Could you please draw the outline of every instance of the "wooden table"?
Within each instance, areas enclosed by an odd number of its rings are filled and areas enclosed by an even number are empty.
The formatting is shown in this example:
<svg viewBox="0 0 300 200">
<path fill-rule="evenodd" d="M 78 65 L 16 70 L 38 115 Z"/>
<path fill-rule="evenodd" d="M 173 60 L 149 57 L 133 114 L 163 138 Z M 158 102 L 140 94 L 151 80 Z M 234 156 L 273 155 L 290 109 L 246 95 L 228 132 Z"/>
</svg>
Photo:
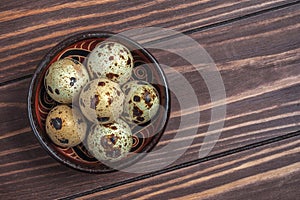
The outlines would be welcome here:
<svg viewBox="0 0 300 200">
<path fill-rule="evenodd" d="M 236 1 L 230 0 L 219 1 L 215 0 L 194 0 L 118 1 L 114 0 L 82 1 L 53 0 L 37 1 L 19 0 L 21 1 L 1 0 L 0 5 L 0 79 L 0 125 L 0 191 L 1 199 L 51 199 L 56 198 L 133 199 L 258 199 L 300 199 L 300 193 L 300 25 L 300 1 L 269 0 L 265 1 L 247 0 Z M 89 174 L 73 170 L 55 161 L 41 148 L 30 127 L 27 115 L 27 96 L 30 80 L 40 60 L 56 44 L 71 35 L 85 31 L 98 31 L 102 30 L 118 32 L 146 26 L 152 26 L 168 28 L 181 32 L 192 38 L 202 45 L 214 60 L 224 82 L 226 92 L 227 110 L 225 124 L 218 142 L 208 156 L 198 159 L 198 152 L 210 123 L 211 110 L 209 94 L 201 76 L 195 74 L 186 62 L 160 51 L 153 51 L 154 56 L 161 62 L 167 61 L 187 78 L 198 95 L 200 106 L 189 110 L 181 110 L 176 101 L 172 103 L 171 116 L 165 133 L 153 151 L 161 147 L 173 139 L 180 116 L 200 112 L 201 120 L 197 127 L 197 136 L 184 155 L 167 167 L 153 172 L 140 174 L 121 172 L 102 174 Z"/>
</svg>

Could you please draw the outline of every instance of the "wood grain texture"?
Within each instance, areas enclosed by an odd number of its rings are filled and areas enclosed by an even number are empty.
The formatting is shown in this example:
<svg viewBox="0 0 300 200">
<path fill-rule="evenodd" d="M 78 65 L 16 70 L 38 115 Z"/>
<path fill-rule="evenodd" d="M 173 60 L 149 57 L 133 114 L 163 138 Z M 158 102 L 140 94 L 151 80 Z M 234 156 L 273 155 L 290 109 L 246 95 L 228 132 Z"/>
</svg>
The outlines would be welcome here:
<svg viewBox="0 0 300 200">
<path fill-rule="evenodd" d="M 300 183 L 300 164 L 299 160 L 300 150 L 300 136 L 291 139 L 271 144 L 244 152 L 224 157 L 196 165 L 170 172 L 143 180 L 84 196 L 79 199 L 198 199 L 221 199 L 225 200 L 230 199 L 283 199 L 292 200 L 299 196 L 300 192 L 297 187 Z"/>
<path fill-rule="evenodd" d="M 210 155 L 216 154 L 242 146 L 289 133 L 300 129 L 300 104 L 299 100 L 300 92 L 299 19 L 299 4 L 290 7 L 262 14 L 222 26 L 195 32 L 189 35 L 198 42 L 203 45 L 215 61 L 224 81 L 227 95 L 227 115 L 224 129 L 220 138 Z M 121 181 L 138 175 L 122 172 L 95 175 L 91 174 L 83 174 L 65 167 L 53 160 L 42 150 L 30 129 L 27 117 L 26 99 L 30 79 L 21 80 L 0 86 L 0 178 L 1 192 L 8 198 L 18 199 L 41 198 L 56 198 L 70 195 Z M 295 171 L 298 166 L 294 159 L 298 152 L 292 149 L 299 143 L 287 142 L 287 154 L 273 152 L 268 150 L 263 154 L 251 157 L 251 153 L 242 154 L 231 159 L 233 163 L 249 163 L 254 166 L 242 169 L 249 174 L 241 177 L 231 172 L 225 161 L 217 160 L 202 169 L 221 166 L 210 174 L 216 173 L 216 184 L 220 180 L 222 184 L 215 186 L 211 185 L 204 189 L 213 189 L 228 184 L 228 188 L 237 188 L 234 184 L 243 184 L 242 190 L 234 189 L 226 192 L 227 198 L 235 195 L 235 191 L 243 197 L 243 191 L 256 187 L 255 183 L 246 185 L 244 182 L 258 178 L 260 173 L 255 166 L 262 166 L 264 176 L 269 177 L 276 173 L 283 173 L 276 180 L 278 184 L 287 179 L 282 184 L 294 192 L 292 175 L 299 176 L 299 171 Z M 180 164 L 198 158 L 198 152 L 210 122 L 212 104 L 207 89 L 203 80 L 188 63 L 172 54 L 153 50 L 153 53 L 160 62 L 168 65 L 182 73 L 189 81 L 197 94 L 201 105 L 187 110 L 182 110 L 173 94 L 171 118 L 166 131 L 156 150 L 168 144 L 177 132 L 178 124 L 183 116 L 190 116 L 195 112 L 200 112 L 201 118 L 200 124 L 196 124 L 186 131 L 196 128 L 198 133 L 193 144 L 184 155 L 172 165 Z M 48 27 L 37 29 L 1 40 L 6 49 L 5 57 L 17 55 L 1 67 L 1 82 L 32 73 L 37 63 L 50 47 L 66 36 L 65 29 L 71 30 L 75 27 L 86 27 L 77 24 L 84 21 L 80 18 L 76 25 L 65 22 L 56 26 L 48 25 L 54 33 L 49 33 Z M 70 13 L 72 9 L 80 9 L 75 15 L 87 15 L 88 10 L 101 1 L 84 1 L 82 5 L 53 2 L 53 6 L 48 6 L 44 1 L 35 5 L 23 4 L 19 2 L 15 5 L 8 2 L 1 5 L 3 23 L 20 23 L 15 26 L 17 33 L 19 24 L 37 19 L 34 23 L 41 24 L 46 19 L 52 20 L 63 11 Z M 252 12 L 269 6 L 280 5 L 283 1 L 272 1 L 268 4 L 258 4 L 254 1 L 241 1 L 241 3 L 251 3 L 228 8 L 239 10 Z M 204 7 L 217 8 L 217 1 L 194 2 L 197 9 L 193 10 L 193 2 L 180 3 L 176 3 L 186 5 L 187 9 L 182 11 L 182 16 L 186 15 L 189 10 L 197 12 Z M 134 23 L 130 21 L 110 26 L 114 32 L 118 27 L 123 30 L 144 25 L 145 21 L 137 19 Z M 125 3 L 103 1 L 103 5 L 109 13 L 113 13 L 116 5 L 134 9 L 129 1 Z M 186 30 L 197 25 L 192 25 L 186 29 L 179 28 L 193 21 L 190 17 L 187 22 L 178 20 L 172 24 L 160 22 L 159 26 L 171 27 L 180 30 Z M 149 9 L 163 10 L 171 2 L 155 2 Z M 224 10 L 224 14 L 215 19 L 211 19 L 210 23 L 237 15 L 226 15 L 231 12 Z M 278 156 L 274 165 L 260 160 L 269 156 Z M 257 183 L 272 190 L 269 179 Z M 102 15 L 95 18 L 88 18 L 86 22 L 92 22 L 100 29 L 99 22 L 94 22 L 94 19 L 102 19 Z M 218 172 L 224 165 L 229 170 L 218 179 Z M 192 176 L 194 171 L 182 170 L 181 176 Z M 200 174 L 194 181 L 196 185 L 203 180 Z M 13 50 L 15 45 L 20 45 L 18 52 L 8 50 L 11 46 Z M 166 20 L 163 16 L 157 16 L 153 21 Z M 186 139 L 183 131 L 182 137 L 178 140 L 178 144 Z M 233 1 L 222 1 L 220 6 L 227 3 L 231 5 Z M 199 19 L 202 15 L 200 11 L 193 19 Z M 215 9 L 215 16 L 224 9 Z M 30 36 L 33 38 L 33 42 L 24 40 Z M 284 165 L 278 165 L 282 157 L 287 159 L 282 161 Z M 172 77 L 172 72 L 166 71 L 167 76 Z M 191 189 L 186 192 L 190 194 L 196 192 Z M 294 171 L 291 175 L 286 170 Z M 208 14 L 214 16 L 213 11 Z M 139 15 L 128 12 L 134 16 Z M 45 19 L 39 18 L 46 15 Z M 172 15 L 170 10 L 167 14 Z M 75 28 L 75 32 L 80 31 Z"/>
<path fill-rule="evenodd" d="M 143 0 L 138 2 L 109 0 L 101 1 L 74 1 L 71 3 L 67 1 L 46 1 L 35 3 L 29 3 L 26 1 L 21 1 L 15 4 L 5 0 L 0 2 L 0 42 L 1 46 L 0 53 L 0 77 L 1 83 L 27 75 L 32 74 L 42 57 L 55 45 L 67 37 L 71 34 L 87 31 L 101 30 L 117 32 L 144 26 L 154 26 L 170 28 L 180 31 L 185 31 L 238 17 L 251 13 L 285 4 L 293 1 L 276 0 L 264 1 L 265 2 L 244 0 L 239 2 L 231 0 L 222 1 L 212 0 L 198 1 L 194 0 L 182 1 L 178 0 L 174 1 L 164 0 L 153 1 Z"/>
</svg>

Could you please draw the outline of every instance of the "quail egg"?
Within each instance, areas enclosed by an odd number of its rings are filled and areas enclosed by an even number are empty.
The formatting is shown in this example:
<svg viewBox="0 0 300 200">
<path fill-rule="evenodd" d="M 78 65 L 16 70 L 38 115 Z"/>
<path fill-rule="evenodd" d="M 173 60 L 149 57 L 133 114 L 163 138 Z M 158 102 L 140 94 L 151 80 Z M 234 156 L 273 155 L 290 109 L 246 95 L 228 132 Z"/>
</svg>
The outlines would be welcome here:
<svg viewBox="0 0 300 200">
<path fill-rule="evenodd" d="M 105 124 L 114 122 L 122 114 L 123 110 L 124 95 L 118 84 L 107 79 L 99 78 L 101 79 L 96 79 L 86 84 L 82 90 L 80 94 L 79 101 L 79 105 L 82 112 L 86 118 L 92 122 L 100 124 Z"/>
<path fill-rule="evenodd" d="M 143 81 L 133 81 L 126 83 L 122 88 L 123 92 L 125 93 L 124 110 L 124 118 L 136 124 L 143 124 L 149 121 L 154 117 L 158 110 L 160 104 L 159 95 L 157 91 L 150 83 Z"/>
<path fill-rule="evenodd" d="M 51 110 L 48 115 L 46 119 L 46 131 L 52 141 L 57 145 L 63 147 L 72 147 L 77 145 L 82 142 L 85 137 L 87 129 L 87 125 L 84 118 L 77 109 L 68 107 L 67 105 L 58 105 Z"/>
<path fill-rule="evenodd" d="M 131 53 L 128 48 L 123 45 L 119 43 L 113 42 L 102 42 L 94 48 L 87 58 L 87 68 L 90 75 L 92 79 L 97 78 L 106 78 L 118 83 L 122 85 L 130 79 L 132 73 L 133 65 L 133 57 Z"/>
<path fill-rule="evenodd" d="M 132 134 L 130 129 L 128 125 L 122 120 L 118 119 L 113 123 L 102 125 L 96 125 L 92 126 L 90 130 L 87 138 L 87 142 L 88 148 L 90 152 L 93 156 L 99 160 L 117 161 L 127 156 L 128 153 L 131 149 L 133 141 L 132 138 Z"/>
<path fill-rule="evenodd" d="M 44 80 L 44 85 L 48 94 L 56 101 L 60 103 L 72 103 L 73 97 L 77 99 L 82 88 L 89 80 L 89 76 L 87 71 L 85 67 L 79 62 L 75 60 L 67 58 L 65 58 L 55 62 L 50 66 L 46 72 Z"/>
</svg>

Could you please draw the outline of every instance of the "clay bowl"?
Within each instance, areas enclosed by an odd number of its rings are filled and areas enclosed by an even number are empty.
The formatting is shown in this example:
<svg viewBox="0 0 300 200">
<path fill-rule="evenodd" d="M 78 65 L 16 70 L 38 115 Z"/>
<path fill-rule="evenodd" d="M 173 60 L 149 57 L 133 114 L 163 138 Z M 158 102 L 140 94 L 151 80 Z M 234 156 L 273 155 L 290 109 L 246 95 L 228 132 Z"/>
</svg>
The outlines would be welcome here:
<svg viewBox="0 0 300 200">
<path fill-rule="evenodd" d="M 134 59 L 134 69 L 131 79 L 148 81 L 156 88 L 159 93 L 161 107 L 156 116 L 152 119 L 150 123 L 132 129 L 134 143 L 130 154 L 125 158 L 118 162 L 118 168 L 127 167 L 136 162 L 144 156 L 141 152 L 149 152 L 157 144 L 163 133 L 169 117 L 170 107 L 170 99 L 167 81 L 163 72 L 159 64 L 153 56 L 145 49 L 140 45 L 132 40 L 121 35 L 107 32 L 89 32 L 71 36 L 54 47 L 50 51 L 41 61 L 34 74 L 31 82 L 28 97 L 28 113 L 31 126 L 36 137 L 43 148 L 54 158 L 58 161 L 74 169 L 86 172 L 95 173 L 102 173 L 115 171 L 116 170 L 100 162 L 91 155 L 84 146 L 84 142 L 72 148 L 63 148 L 56 145 L 49 138 L 45 130 L 45 120 L 49 111 L 58 104 L 47 93 L 44 87 L 43 80 L 46 71 L 52 63 L 59 59 L 67 57 L 75 59 L 83 63 L 85 59 L 93 48 L 100 42 L 107 40 L 112 40 L 120 43 L 126 46 L 132 52 Z"/>
</svg>

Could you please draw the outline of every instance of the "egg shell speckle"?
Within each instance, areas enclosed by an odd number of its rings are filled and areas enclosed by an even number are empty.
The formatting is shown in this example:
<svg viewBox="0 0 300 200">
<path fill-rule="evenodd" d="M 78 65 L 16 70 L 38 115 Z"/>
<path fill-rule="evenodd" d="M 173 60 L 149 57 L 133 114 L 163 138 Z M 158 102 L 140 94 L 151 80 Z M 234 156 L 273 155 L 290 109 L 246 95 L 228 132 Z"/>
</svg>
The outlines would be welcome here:
<svg viewBox="0 0 300 200">
<path fill-rule="evenodd" d="M 89 120 L 94 123 L 101 124 L 106 124 L 114 122 L 121 115 L 123 111 L 123 105 L 125 96 L 117 83 L 111 81 L 107 79 L 99 78 L 101 79 L 96 79 L 88 83 L 82 90 L 80 95 L 79 102 L 80 108 L 85 117 Z"/>
<path fill-rule="evenodd" d="M 122 88 L 122 89 L 125 95 L 124 108 L 124 112 L 123 117 L 130 122 L 132 122 L 136 124 L 143 124 L 148 122 L 154 117 L 157 112 L 159 108 L 160 102 L 159 95 L 157 91 L 150 83 L 143 81 L 133 81 L 126 83 Z"/>
<path fill-rule="evenodd" d="M 92 126 L 90 130 L 88 135 L 87 142 L 88 148 L 91 153 L 96 159 L 100 160 L 117 161 L 127 156 L 132 146 L 133 141 L 132 138 L 132 134 L 130 129 L 128 125 L 122 120 L 119 119 L 114 123 L 103 125 L 96 125 Z"/>
<path fill-rule="evenodd" d="M 65 58 L 55 62 L 50 66 L 46 72 L 44 80 L 44 85 L 48 94 L 56 101 L 60 103 L 66 103 L 66 104 L 70 103 L 78 97 L 82 88 L 89 80 L 89 76 L 87 71 L 85 67 L 79 62 L 75 60 L 69 58 Z"/>
<path fill-rule="evenodd" d="M 87 124 L 84 118 L 80 113 L 78 109 L 74 108 L 70 108 L 69 106 L 65 105 L 58 105 L 51 110 L 48 114 L 46 120 L 46 131 L 51 140 L 57 145 L 63 147 L 72 147 L 77 145 L 82 142 L 85 137 L 87 129 Z"/>
<path fill-rule="evenodd" d="M 123 45 L 119 43 L 113 42 L 102 42 L 94 48 L 87 58 L 87 68 L 90 75 L 92 79 L 99 78 L 107 78 L 122 85 L 130 79 L 132 73 L 133 65 L 133 57 L 131 53 L 128 48 Z"/>
</svg>

